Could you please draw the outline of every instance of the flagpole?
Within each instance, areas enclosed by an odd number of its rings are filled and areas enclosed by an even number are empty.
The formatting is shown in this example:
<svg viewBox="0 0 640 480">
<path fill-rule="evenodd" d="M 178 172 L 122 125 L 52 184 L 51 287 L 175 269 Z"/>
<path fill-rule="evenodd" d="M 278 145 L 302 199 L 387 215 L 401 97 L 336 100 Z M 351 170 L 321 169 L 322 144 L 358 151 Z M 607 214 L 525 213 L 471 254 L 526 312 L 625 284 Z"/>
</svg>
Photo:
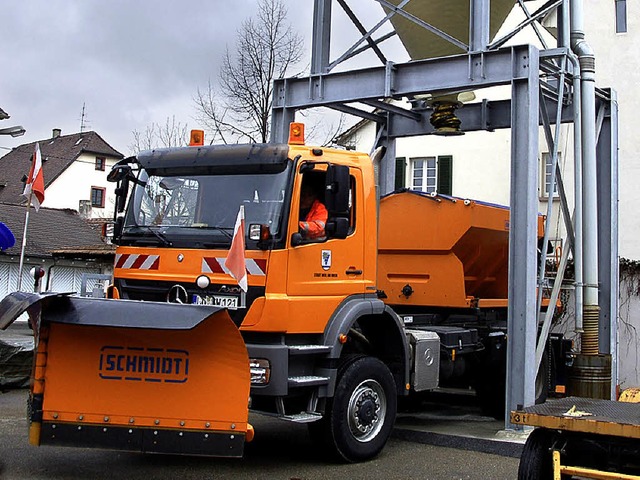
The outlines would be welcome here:
<svg viewBox="0 0 640 480">
<path fill-rule="evenodd" d="M 26 211 L 25 216 L 25 221 L 22 239 L 21 251 L 20 256 L 18 278 L 17 287 L 17 291 L 21 291 L 22 275 L 23 266 L 24 262 L 24 257 L 26 246 L 27 231 L 29 219 L 29 215 L 31 203 L 33 192 L 30 192 L 28 199 Z"/>
</svg>

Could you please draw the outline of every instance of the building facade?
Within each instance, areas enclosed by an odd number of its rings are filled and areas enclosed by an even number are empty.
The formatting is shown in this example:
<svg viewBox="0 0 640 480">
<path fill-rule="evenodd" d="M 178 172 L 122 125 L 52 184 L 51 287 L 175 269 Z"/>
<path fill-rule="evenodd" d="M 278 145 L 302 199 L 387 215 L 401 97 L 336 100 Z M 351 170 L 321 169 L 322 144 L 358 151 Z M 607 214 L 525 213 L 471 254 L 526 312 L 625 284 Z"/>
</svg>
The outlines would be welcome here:
<svg viewBox="0 0 640 480">
<path fill-rule="evenodd" d="M 122 154 L 114 149 L 95 132 L 91 131 L 67 135 L 62 135 L 59 129 L 54 129 L 52 137 L 38 142 L 41 151 L 45 186 L 45 199 L 42 206 L 60 209 L 72 209 L 78 211 L 86 218 L 113 218 L 115 195 L 115 184 L 107 182 L 107 175 L 114 163 L 123 158 Z M 24 176 L 29 172 L 36 141 L 15 148 L 0 159 L 0 202 L 16 204 L 26 201 L 21 195 L 24 188 Z"/>
</svg>

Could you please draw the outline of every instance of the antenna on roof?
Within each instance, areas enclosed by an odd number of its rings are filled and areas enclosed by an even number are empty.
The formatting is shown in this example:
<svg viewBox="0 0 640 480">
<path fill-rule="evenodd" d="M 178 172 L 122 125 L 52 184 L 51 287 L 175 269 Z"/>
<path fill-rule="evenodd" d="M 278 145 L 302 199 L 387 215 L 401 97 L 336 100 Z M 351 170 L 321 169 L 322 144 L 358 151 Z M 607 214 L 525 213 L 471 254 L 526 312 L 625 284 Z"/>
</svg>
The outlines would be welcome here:
<svg viewBox="0 0 640 480">
<path fill-rule="evenodd" d="M 90 126 L 86 120 L 85 117 L 85 102 L 83 102 L 83 104 L 80 122 L 81 120 L 80 129 L 80 133 L 84 132 L 86 129 L 90 128 Z"/>
</svg>

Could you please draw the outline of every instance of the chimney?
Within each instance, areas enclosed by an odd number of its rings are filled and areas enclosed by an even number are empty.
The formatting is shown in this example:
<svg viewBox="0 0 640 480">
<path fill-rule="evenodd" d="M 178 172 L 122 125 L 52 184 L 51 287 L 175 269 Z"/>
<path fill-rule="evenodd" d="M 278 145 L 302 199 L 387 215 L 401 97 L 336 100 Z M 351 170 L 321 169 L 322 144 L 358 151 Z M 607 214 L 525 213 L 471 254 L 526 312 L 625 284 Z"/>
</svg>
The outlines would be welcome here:
<svg viewBox="0 0 640 480">
<path fill-rule="evenodd" d="M 92 205 L 90 200 L 79 200 L 79 207 L 78 211 L 81 218 L 86 219 L 91 218 L 92 214 Z"/>
<path fill-rule="evenodd" d="M 52 132 L 52 138 L 54 138 L 54 139 L 60 136 L 61 134 L 61 129 L 57 128 L 54 128 Z"/>
</svg>

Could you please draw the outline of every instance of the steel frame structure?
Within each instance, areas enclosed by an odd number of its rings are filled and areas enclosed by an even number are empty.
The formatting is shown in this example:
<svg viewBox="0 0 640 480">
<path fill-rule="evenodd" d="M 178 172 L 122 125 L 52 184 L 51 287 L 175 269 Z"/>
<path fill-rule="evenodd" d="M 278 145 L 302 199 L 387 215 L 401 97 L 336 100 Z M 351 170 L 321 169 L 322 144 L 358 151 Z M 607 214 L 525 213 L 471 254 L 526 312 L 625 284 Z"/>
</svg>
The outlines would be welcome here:
<svg viewBox="0 0 640 480">
<path fill-rule="evenodd" d="M 501 85 L 511 86 L 510 100 L 480 102 L 466 105 L 457 111 L 465 132 L 511 128 L 511 161 L 508 350 L 505 428 L 523 428 L 510 423 L 508 412 L 534 403 L 535 379 L 546 337 L 550 329 L 551 313 L 546 315 L 539 341 L 540 298 L 537 293 L 545 284 L 544 262 L 538 265 L 537 255 L 538 177 L 539 135 L 543 131 L 552 160 L 552 185 L 557 182 L 567 236 L 562 266 L 566 266 L 569 250 L 576 250 L 572 219 L 557 162 L 559 123 L 579 121 L 580 111 L 574 111 L 576 91 L 573 82 L 579 75 L 574 57 L 568 46 L 567 11 L 568 0 L 551 0 L 536 12 L 530 13 L 522 0 L 516 2 L 525 12 L 526 20 L 511 33 L 489 43 L 489 0 L 470 0 L 469 44 L 454 43 L 462 50 L 460 55 L 396 64 L 386 59 L 379 46 L 390 34 L 373 39 L 377 29 L 394 14 L 412 17 L 402 9 L 411 0 L 402 0 L 395 5 L 386 0 L 372 0 L 386 8 L 387 14 L 373 29 L 366 31 L 345 0 L 314 0 L 313 38 L 311 72 L 308 77 L 281 79 L 274 83 L 271 141 L 286 142 L 289 122 L 294 121 L 296 111 L 316 107 L 326 107 L 377 122 L 378 128 L 377 144 L 388 148 L 380 169 L 379 191 L 383 194 L 394 190 L 395 139 L 402 137 L 431 134 L 434 130 L 429 122 L 430 108 L 401 109 L 384 100 L 414 98 L 426 94 L 444 94 Z M 613 378 L 617 380 L 616 325 L 618 302 L 617 199 L 617 103 L 614 90 L 597 90 L 597 176 L 600 309 L 600 350 L 613 356 Z M 332 63 L 329 55 L 332 6 L 337 2 L 363 36 Z M 383 65 L 359 70 L 331 72 L 338 64 L 366 50 L 373 50 Z M 535 23 L 553 9 L 558 9 L 558 43 L 552 49 L 546 45 Z M 530 45 L 502 47 L 513 35 L 527 26 L 533 26 L 543 45 L 542 50 Z M 562 267 L 551 292 L 557 296 L 564 272 Z M 446 34 L 418 19 L 422 27 L 444 38 Z"/>
</svg>

